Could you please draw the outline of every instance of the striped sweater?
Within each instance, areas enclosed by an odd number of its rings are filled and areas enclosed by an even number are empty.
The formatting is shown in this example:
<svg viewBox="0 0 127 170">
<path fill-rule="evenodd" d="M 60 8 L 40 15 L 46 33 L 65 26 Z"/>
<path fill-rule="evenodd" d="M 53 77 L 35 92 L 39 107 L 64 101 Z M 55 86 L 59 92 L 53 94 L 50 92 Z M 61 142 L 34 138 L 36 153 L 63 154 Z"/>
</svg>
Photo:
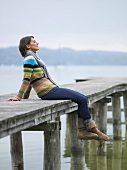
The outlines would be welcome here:
<svg viewBox="0 0 127 170">
<path fill-rule="evenodd" d="M 24 58 L 23 64 L 24 68 L 24 77 L 19 91 L 17 95 L 16 96 L 20 101 L 24 94 L 25 96 L 29 95 L 31 88 L 32 86 L 33 88 L 36 92 L 38 96 L 39 97 L 41 98 L 44 94 L 48 93 L 52 88 L 56 86 L 57 85 L 54 85 L 51 81 L 44 77 L 44 73 L 42 69 L 38 64 L 34 57 L 32 56 L 26 56 L 28 57 Z"/>
</svg>

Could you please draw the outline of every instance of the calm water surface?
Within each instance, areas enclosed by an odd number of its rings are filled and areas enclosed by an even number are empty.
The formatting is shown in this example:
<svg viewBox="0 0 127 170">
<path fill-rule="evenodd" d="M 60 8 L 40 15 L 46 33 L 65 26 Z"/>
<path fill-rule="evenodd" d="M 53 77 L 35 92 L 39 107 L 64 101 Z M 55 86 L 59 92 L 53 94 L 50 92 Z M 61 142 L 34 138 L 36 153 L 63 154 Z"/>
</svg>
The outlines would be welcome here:
<svg viewBox="0 0 127 170">
<path fill-rule="evenodd" d="M 107 142 L 107 156 L 97 156 L 96 151 L 97 141 L 85 141 L 85 150 L 86 170 L 127 170 L 127 139 L 127 134 L 125 130 L 125 126 L 126 125 L 122 124 L 122 140 L 118 141 L 112 141 L 112 124 L 108 124 L 107 133 L 110 137 L 110 141 Z M 59 85 L 64 84 L 75 82 L 76 77 L 77 78 L 100 77 L 126 77 L 127 70 L 127 66 L 59 66 L 55 67 L 51 66 L 47 66 L 53 78 Z M 24 160 L 25 170 L 43 170 L 43 132 L 23 132 L 23 138 Z M 17 92 L 20 86 L 22 79 L 22 67 L 12 66 L 8 67 L 2 66 L 1 65 L 0 70 L 1 86 L 0 91 L 0 95 Z M 66 115 L 61 116 L 62 125 L 61 136 L 61 158 L 62 170 L 70 170 L 71 166 L 70 164 L 71 160 L 70 157 L 69 142 L 64 142 L 69 140 L 69 136 L 67 132 L 66 125 L 67 119 Z M 9 137 L 4 137 L 6 138 L 0 139 L 0 170 L 11 170 L 10 144 Z M 111 112 L 108 112 L 108 118 L 111 118 L 112 116 Z M 122 111 L 121 117 L 124 122 L 124 114 Z"/>
</svg>

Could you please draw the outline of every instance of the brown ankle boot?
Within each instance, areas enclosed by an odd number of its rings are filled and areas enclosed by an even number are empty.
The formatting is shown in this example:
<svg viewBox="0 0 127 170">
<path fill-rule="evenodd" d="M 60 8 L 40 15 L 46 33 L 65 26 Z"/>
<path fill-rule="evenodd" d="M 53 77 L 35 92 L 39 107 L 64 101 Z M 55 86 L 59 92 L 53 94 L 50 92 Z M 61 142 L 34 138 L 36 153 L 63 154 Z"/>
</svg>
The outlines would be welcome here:
<svg viewBox="0 0 127 170">
<path fill-rule="evenodd" d="M 99 138 L 97 134 L 93 133 L 87 131 L 85 126 L 84 123 L 83 119 L 78 119 L 78 139 L 87 140 L 92 140 L 93 139 L 98 140 Z"/>
<path fill-rule="evenodd" d="M 109 138 L 109 137 L 97 129 L 96 125 L 94 121 L 92 121 L 90 122 L 85 124 L 87 131 L 92 132 L 97 134 L 99 138 L 99 140 L 103 140 L 107 141 Z"/>
</svg>

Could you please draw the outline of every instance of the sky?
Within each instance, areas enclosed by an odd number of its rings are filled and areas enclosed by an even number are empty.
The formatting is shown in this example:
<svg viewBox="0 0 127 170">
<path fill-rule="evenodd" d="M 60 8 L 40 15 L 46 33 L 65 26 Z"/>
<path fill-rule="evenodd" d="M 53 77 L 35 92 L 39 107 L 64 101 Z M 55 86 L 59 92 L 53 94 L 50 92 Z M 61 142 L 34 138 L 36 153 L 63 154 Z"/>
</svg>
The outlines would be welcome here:
<svg viewBox="0 0 127 170">
<path fill-rule="evenodd" d="M 0 0 L 0 47 L 18 46 L 20 38 L 30 35 L 34 36 L 37 42 L 39 42 L 40 47 L 44 47 L 53 49 L 64 48 L 62 47 L 72 48 L 76 50 L 91 50 L 120 51 L 127 52 L 127 0 L 4 0 Z"/>
</svg>

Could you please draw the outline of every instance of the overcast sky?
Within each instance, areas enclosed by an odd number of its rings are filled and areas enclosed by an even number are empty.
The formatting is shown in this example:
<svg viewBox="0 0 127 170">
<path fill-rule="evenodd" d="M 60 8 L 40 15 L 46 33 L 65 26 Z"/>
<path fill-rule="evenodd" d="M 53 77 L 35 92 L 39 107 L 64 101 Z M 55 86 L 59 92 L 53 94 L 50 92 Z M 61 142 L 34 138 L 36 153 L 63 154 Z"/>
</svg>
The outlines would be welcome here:
<svg viewBox="0 0 127 170">
<path fill-rule="evenodd" d="M 122 51 L 127 51 L 127 0 L 0 0 L 0 47 L 17 46 L 19 42 L 20 38 L 29 35 L 34 35 L 36 40 L 38 41 L 41 47 L 53 48 L 68 47 L 79 50 L 79 49 L 86 50 L 92 49 L 99 50 Z"/>
</svg>

